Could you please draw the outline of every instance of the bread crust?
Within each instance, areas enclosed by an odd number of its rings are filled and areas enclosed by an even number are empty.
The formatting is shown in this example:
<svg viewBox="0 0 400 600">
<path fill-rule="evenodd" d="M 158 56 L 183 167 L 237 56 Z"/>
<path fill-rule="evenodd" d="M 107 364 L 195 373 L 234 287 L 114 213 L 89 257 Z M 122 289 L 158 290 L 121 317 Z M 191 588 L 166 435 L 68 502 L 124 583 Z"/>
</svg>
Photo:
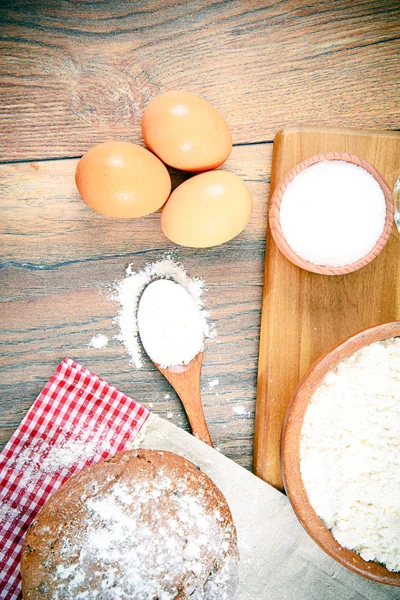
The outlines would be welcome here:
<svg viewBox="0 0 400 600">
<path fill-rule="evenodd" d="M 21 567 L 23 599 L 30 600 L 174 600 L 189 598 L 193 600 L 232 600 L 238 577 L 238 557 L 236 530 L 225 498 L 209 477 L 184 458 L 170 452 L 139 449 L 120 453 L 107 460 L 88 467 L 70 479 L 50 497 L 27 532 L 22 554 Z"/>
</svg>

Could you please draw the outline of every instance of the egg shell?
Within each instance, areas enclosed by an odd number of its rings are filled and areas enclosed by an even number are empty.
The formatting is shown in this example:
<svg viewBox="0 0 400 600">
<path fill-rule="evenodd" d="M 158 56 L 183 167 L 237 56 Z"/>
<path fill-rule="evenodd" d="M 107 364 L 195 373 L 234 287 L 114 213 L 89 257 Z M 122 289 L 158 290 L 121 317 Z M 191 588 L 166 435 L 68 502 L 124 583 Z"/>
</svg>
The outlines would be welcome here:
<svg viewBox="0 0 400 600">
<path fill-rule="evenodd" d="M 144 112 L 142 122 L 142 132 L 146 145 L 167 164 L 178 169 L 195 172 L 204 171 L 218 167 L 228 158 L 232 149 L 232 139 L 229 127 L 220 112 L 203 98 L 194 93 L 176 90 L 167 92 L 156 97 L 149 103 Z"/>
<path fill-rule="evenodd" d="M 199 248 L 215 246 L 224 243 L 237 236 L 245 227 L 250 219 L 252 208 L 252 199 L 250 191 L 244 181 L 234 174 L 224 171 L 212 171 L 194 176 L 177 187 L 173 192 L 162 210 L 161 223 L 163 232 L 172 242 L 184 246 Z"/>
<path fill-rule="evenodd" d="M 108 141 L 95 146 L 85 153 L 78 163 L 75 176 L 76 184 L 79 192 L 87 204 L 97 211 L 108 216 L 124 218 L 134 218 L 149 214 L 157 210 L 165 203 L 171 190 L 171 178 L 165 166 L 159 159 L 146 149 L 130 142 Z"/>
</svg>

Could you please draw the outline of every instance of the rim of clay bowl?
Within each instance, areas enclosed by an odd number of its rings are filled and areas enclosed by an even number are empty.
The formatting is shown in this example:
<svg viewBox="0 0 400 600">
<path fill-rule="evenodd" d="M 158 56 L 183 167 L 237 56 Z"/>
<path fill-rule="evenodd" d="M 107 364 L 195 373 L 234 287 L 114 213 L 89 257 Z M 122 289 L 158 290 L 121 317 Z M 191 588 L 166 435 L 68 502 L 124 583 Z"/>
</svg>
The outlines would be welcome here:
<svg viewBox="0 0 400 600">
<path fill-rule="evenodd" d="M 307 532 L 318 545 L 330 556 L 343 566 L 359 575 L 383 584 L 400 587 L 400 572 L 391 572 L 382 565 L 374 561 L 366 562 L 358 554 L 341 546 L 317 515 L 308 498 L 302 479 L 300 469 L 300 440 L 304 417 L 312 396 L 326 375 L 336 367 L 338 363 L 363 347 L 377 341 L 400 336 L 400 321 L 371 327 L 356 334 L 333 348 L 323 355 L 313 364 L 300 381 L 293 395 L 286 411 L 282 433 L 281 457 L 283 482 L 290 502 L 299 520 Z"/>
<path fill-rule="evenodd" d="M 328 275 L 341 275 L 353 272 L 365 266 L 375 259 L 385 246 L 390 236 L 392 230 L 394 217 L 394 208 L 392 194 L 383 177 L 373 165 L 364 159 L 355 155 L 343 152 L 328 152 L 315 155 L 299 163 L 289 171 L 285 177 L 278 184 L 271 198 L 269 212 L 269 222 L 272 235 L 276 244 L 284 256 L 293 263 L 303 269 L 314 273 Z M 339 160 L 353 163 L 365 169 L 375 178 L 384 193 L 386 209 L 385 225 L 381 236 L 371 251 L 366 255 L 357 261 L 344 266 L 334 267 L 317 265 L 306 260 L 297 255 L 288 244 L 282 231 L 280 220 L 280 207 L 284 193 L 289 184 L 299 172 L 312 165 L 327 160 Z"/>
</svg>

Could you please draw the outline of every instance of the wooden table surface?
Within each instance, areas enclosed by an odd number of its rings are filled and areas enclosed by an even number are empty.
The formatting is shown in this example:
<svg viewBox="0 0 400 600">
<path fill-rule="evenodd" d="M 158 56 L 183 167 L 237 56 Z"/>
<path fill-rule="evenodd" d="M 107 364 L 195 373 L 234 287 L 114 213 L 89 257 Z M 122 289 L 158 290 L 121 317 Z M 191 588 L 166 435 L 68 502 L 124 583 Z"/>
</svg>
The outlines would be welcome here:
<svg viewBox="0 0 400 600">
<path fill-rule="evenodd" d="M 123 349 L 115 340 L 103 350 L 88 349 L 88 342 L 98 331 L 112 337 L 118 332 L 112 322 L 118 307 L 106 298 L 110 285 L 122 278 L 128 262 L 137 268 L 158 258 L 163 251 L 175 251 L 190 273 L 206 279 L 208 305 L 218 333 L 216 340 L 206 345 L 202 389 L 206 415 L 215 446 L 245 467 L 251 468 L 267 203 L 274 133 L 285 124 L 298 123 L 399 130 L 400 82 L 399 0 L 278 1 L 238 0 L 154 1 L 4 0 L 1 4 L 1 45 L 0 178 L 1 184 L 0 231 L 1 348 L 0 443 L 6 442 L 63 356 L 74 358 L 162 416 L 172 413 L 172 421 L 187 428 L 183 410 L 169 385 L 148 361 L 142 370 L 132 370 Z M 142 143 L 140 132 L 141 113 L 151 97 L 174 87 L 198 92 L 221 110 L 233 131 L 234 150 L 225 167 L 244 177 L 252 191 L 255 205 L 250 225 L 235 241 L 203 251 L 173 247 L 161 233 L 158 214 L 134 221 L 108 219 L 88 209 L 75 190 L 73 177 L 77 158 L 93 144 L 112 138 Z M 213 377 L 219 380 L 217 388 L 208 386 Z M 175 183 L 183 177 L 172 172 Z"/>
</svg>

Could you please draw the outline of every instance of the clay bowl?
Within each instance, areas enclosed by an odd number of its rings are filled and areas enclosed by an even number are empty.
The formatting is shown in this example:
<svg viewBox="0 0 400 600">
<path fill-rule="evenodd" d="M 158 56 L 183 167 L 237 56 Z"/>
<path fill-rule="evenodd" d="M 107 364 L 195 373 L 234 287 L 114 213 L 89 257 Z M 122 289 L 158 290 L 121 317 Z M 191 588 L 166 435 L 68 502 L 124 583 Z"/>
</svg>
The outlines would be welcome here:
<svg viewBox="0 0 400 600">
<path fill-rule="evenodd" d="M 304 416 L 313 393 L 328 373 L 335 368 L 337 364 L 361 348 L 374 342 L 393 337 L 400 337 L 400 321 L 381 325 L 367 329 L 351 337 L 325 354 L 314 363 L 300 381 L 293 395 L 286 412 L 282 435 L 282 471 L 285 488 L 290 501 L 295 512 L 302 525 L 317 544 L 329 555 L 343 566 L 362 576 L 384 584 L 400 587 L 400 573 L 391 572 L 379 563 L 365 561 L 357 554 L 341 546 L 322 522 L 312 507 L 303 484 L 300 469 L 300 439 Z"/>
<path fill-rule="evenodd" d="M 296 165 L 277 185 L 270 201 L 269 216 L 270 229 L 276 244 L 284 256 L 293 263 L 305 270 L 324 275 L 341 275 L 353 272 L 367 265 L 382 251 L 390 236 L 393 224 L 394 214 L 393 200 L 391 192 L 385 181 L 376 168 L 367 161 L 357 156 L 341 152 L 331 152 L 313 156 Z M 300 171 L 316 163 L 326 160 L 338 160 L 350 162 L 362 167 L 374 177 L 380 186 L 384 194 L 386 203 L 386 218 L 383 232 L 373 249 L 365 256 L 356 262 L 340 267 L 319 266 L 304 259 L 297 255 L 287 243 L 281 228 L 280 217 L 280 208 L 283 195 L 288 185 Z"/>
</svg>

